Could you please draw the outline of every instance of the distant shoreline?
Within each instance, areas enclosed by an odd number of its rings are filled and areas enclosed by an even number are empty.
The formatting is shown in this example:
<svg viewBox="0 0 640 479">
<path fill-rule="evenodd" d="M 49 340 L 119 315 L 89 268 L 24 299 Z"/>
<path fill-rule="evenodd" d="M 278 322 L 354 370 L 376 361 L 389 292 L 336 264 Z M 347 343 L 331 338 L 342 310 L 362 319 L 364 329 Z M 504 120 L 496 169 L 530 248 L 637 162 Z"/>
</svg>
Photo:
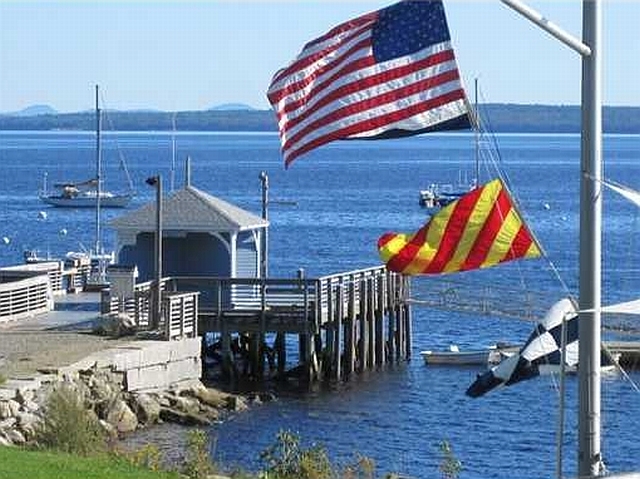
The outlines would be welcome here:
<svg viewBox="0 0 640 479">
<path fill-rule="evenodd" d="M 174 130 L 173 121 L 175 115 L 175 132 L 277 132 L 275 114 L 270 110 L 208 110 L 201 111 L 166 112 L 148 111 L 111 111 L 104 113 L 103 131 L 139 131 L 170 132 Z M 580 106 L 566 106 L 500 104 L 480 104 L 480 112 L 487 129 L 495 133 L 580 133 Z M 91 111 L 77 113 L 62 113 L 27 116 L 0 114 L 0 131 L 93 131 L 95 127 L 95 114 Z M 640 134 L 640 107 L 606 106 L 603 109 L 603 129 L 605 133 Z"/>
</svg>

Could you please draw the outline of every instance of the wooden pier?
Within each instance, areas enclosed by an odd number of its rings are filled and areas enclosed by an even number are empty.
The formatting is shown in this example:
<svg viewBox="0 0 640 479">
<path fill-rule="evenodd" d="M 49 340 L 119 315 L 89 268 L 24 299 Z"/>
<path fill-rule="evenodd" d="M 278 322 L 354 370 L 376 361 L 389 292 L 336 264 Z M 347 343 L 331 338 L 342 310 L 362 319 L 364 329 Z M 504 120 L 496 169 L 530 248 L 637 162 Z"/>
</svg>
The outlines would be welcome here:
<svg viewBox="0 0 640 479">
<path fill-rule="evenodd" d="M 213 333 L 218 339 L 218 351 L 225 371 L 232 377 L 245 373 L 254 378 L 264 378 L 266 365 L 277 375 L 286 375 L 295 370 L 307 381 L 326 379 L 338 381 L 348 379 L 355 374 L 381 367 L 388 363 L 409 359 L 411 355 L 411 334 L 410 283 L 408 278 L 388 271 L 382 266 L 315 278 L 306 278 L 301 270 L 295 279 L 258 278 L 178 277 L 163 278 L 163 297 L 186 291 L 198 292 L 198 334 Z M 137 323 L 148 322 L 151 283 L 140 283 L 129 298 L 113 298 L 108 290 L 103 293 L 103 312 L 124 311 L 135 316 Z M 287 356 L 287 341 L 297 340 L 297 349 L 292 365 Z M 236 361 L 239 354 L 245 365 L 240 372 Z"/>
</svg>

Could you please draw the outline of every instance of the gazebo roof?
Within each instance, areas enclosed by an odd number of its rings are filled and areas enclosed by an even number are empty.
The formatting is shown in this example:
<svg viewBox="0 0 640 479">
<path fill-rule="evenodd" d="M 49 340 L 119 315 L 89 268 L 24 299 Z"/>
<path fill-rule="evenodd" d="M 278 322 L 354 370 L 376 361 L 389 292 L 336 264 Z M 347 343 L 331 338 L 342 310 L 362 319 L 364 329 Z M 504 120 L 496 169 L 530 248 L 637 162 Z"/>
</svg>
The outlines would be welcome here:
<svg viewBox="0 0 640 479">
<path fill-rule="evenodd" d="M 204 192 L 193 186 L 189 185 L 162 199 L 162 229 L 171 230 L 214 232 L 233 232 L 266 228 L 269 223 L 261 217 L 246 211 L 225 201 Z M 110 221 L 109 226 L 117 230 L 122 229 L 135 229 L 141 231 L 153 231 L 156 226 L 156 205 L 155 200 L 138 209 Z"/>
</svg>

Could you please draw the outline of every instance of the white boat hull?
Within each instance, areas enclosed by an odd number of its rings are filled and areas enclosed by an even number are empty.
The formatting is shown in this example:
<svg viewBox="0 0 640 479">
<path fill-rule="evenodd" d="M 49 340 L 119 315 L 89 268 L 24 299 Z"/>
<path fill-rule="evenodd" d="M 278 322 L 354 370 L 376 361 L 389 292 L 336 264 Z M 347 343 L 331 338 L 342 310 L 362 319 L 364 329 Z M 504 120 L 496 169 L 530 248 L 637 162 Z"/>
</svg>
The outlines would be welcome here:
<svg viewBox="0 0 640 479">
<path fill-rule="evenodd" d="M 478 351 L 474 350 L 472 351 L 459 352 L 441 351 L 422 351 L 421 354 L 426 364 L 470 365 L 487 365 L 489 361 L 490 351 L 488 350 L 482 350 Z"/>
<path fill-rule="evenodd" d="M 449 351 L 435 351 L 427 350 L 420 353 L 426 365 L 433 364 L 464 365 L 478 365 L 483 366 L 499 364 L 503 359 L 515 353 L 519 350 L 520 346 L 501 343 L 482 349 L 477 349 L 465 351 L 460 351 L 456 345 L 451 345 Z"/>
<path fill-rule="evenodd" d="M 97 208 L 97 201 L 95 196 L 66 198 L 61 196 L 51 196 L 43 195 L 39 197 L 43 202 L 56 207 L 79 208 Z M 100 208 L 123 208 L 127 206 L 132 199 L 132 195 L 127 194 L 125 195 L 115 195 L 103 197 L 100 200 Z"/>
</svg>

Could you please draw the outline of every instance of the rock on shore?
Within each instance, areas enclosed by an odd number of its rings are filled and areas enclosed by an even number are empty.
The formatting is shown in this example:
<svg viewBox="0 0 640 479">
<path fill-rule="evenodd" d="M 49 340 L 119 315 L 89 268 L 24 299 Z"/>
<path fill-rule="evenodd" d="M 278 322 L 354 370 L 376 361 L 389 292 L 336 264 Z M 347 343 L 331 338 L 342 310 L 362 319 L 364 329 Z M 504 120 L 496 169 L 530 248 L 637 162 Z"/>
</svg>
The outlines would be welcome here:
<svg viewBox="0 0 640 479">
<path fill-rule="evenodd" d="M 222 419 L 226 414 L 246 410 L 253 401 L 257 403 L 272 399 L 271 395 L 244 397 L 205 387 L 199 380 L 192 380 L 174 384 L 167 389 L 127 392 L 125 387 L 123 374 L 104 368 L 94 367 L 63 375 L 42 375 L 32 379 L 10 379 L 0 386 L 0 445 L 22 445 L 30 442 L 34 437 L 34 429 L 44 416 L 47 397 L 56 386 L 67 384 L 75 391 L 87 408 L 95 413 L 108 433 L 122 435 L 132 432 L 139 428 L 163 422 L 173 422 L 185 425 L 206 426 Z"/>
</svg>

